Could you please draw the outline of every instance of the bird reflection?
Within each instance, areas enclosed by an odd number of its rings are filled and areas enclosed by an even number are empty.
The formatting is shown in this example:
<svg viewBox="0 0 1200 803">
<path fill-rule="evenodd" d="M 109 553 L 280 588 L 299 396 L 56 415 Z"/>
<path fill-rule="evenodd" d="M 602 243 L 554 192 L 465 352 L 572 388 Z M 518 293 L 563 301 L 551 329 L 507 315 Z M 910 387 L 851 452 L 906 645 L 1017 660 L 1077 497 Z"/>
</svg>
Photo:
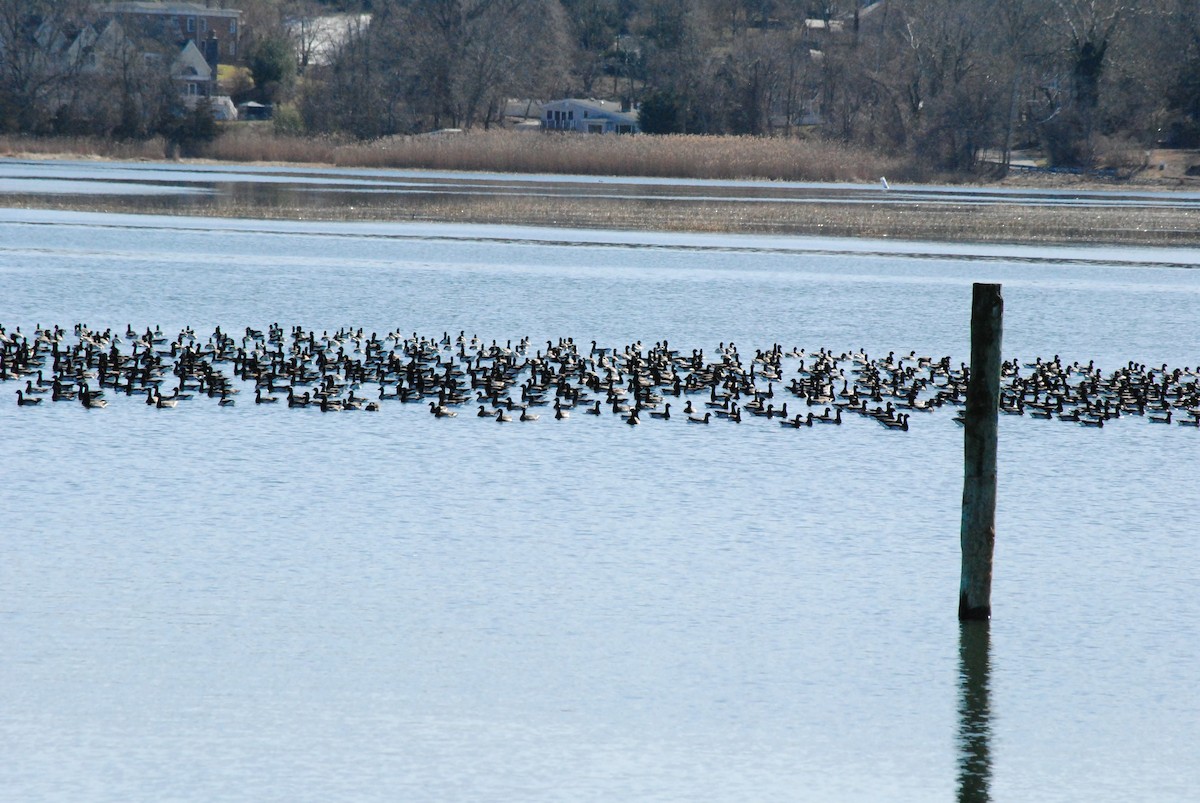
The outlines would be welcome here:
<svg viewBox="0 0 1200 803">
<path fill-rule="evenodd" d="M 989 655 L 989 621 L 968 621 L 960 623 L 960 650 L 958 760 L 958 802 L 963 803 L 981 803 L 989 801 L 991 773 L 990 744 L 991 731 L 989 693 L 990 666 Z"/>
</svg>

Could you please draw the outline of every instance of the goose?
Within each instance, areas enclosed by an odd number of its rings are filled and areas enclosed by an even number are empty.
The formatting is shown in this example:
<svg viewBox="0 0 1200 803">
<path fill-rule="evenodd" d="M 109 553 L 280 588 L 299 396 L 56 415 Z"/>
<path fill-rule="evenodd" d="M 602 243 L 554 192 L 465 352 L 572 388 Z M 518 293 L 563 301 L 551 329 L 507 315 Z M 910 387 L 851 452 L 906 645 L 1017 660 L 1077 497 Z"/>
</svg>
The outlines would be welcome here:
<svg viewBox="0 0 1200 803">
<path fill-rule="evenodd" d="M 887 428 L 895 430 L 908 431 L 909 427 L 909 415 L 905 413 L 901 413 L 894 419 L 879 419 L 880 423 Z"/>
<path fill-rule="evenodd" d="M 429 402 L 430 412 L 436 417 L 457 417 L 457 412 L 449 409 L 443 405 L 439 405 L 435 402 Z"/>
<path fill-rule="evenodd" d="M 585 413 L 598 416 L 601 415 L 601 411 L 600 407 L 601 403 L 600 400 L 594 400 L 594 406 L 589 408 L 585 409 Z"/>
<path fill-rule="evenodd" d="M 665 403 L 663 411 L 651 411 L 650 413 L 651 417 L 666 420 L 670 420 L 670 403 Z"/>
<path fill-rule="evenodd" d="M 81 402 L 85 408 L 102 408 L 107 406 L 107 402 L 101 398 L 103 391 L 99 391 L 91 392 L 88 385 L 86 383 L 80 386 L 79 397 Z"/>
<path fill-rule="evenodd" d="M 835 408 L 835 412 L 826 406 L 824 414 L 818 416 L 814 416 L 814 421 L 831 424 L 839 425 L 843 423 L 842 418 L 842 411 L 840 407 Z M 882 421 L 888 420 L 879 416 L 878 418 Z"/>
<path fill-rule="evenodd" d="M 21 389 L 17 389 L 16 392 L 18 406 L 32 406 L 42 403 L 42 398 L 25 398 Z"/>
<path fill-rule="evenodd" d="M 689 416 L 688 421 L 689 423 L 702 424 L 709 424 L 710 422 L 711 412 L 706 412 L 702 418 L 694 415 Z"/>
<path fill-rule="evenodd" d="M 277 403 L 280 399 L 274 396 L 263 396 L 262 393 L 261 388 L 256 388 L 255 399 L 256 404 Z"/>
<path fill-rule="evenodd" d="M 554 419 L 559 420 L 563 420 L 569 418 L 569 413 L 567 409 L 557 405 L 555 407 Z"/>
<path fill-rule="evenodd" d="M 513 420 L 511 415 L 510 415 L 502 408 L 496 410 L 495 416 L 495 420 L 499 422 L 510 422 Z"/>
<path fill-rule="evenodd" d="M 541 415 L 529 413 L 526 409 L 522 409 L 521 414 L 520 412 L 519 420 L 523 422 L 530 422 L 539 420 L 540 416 Z"/>
<path fill-rule="evenodd" d="M 494 414 L 487 411 L 484 405 L 479 405 L 478 410 L 477 417 L 492 417 Z"/>
</svg>

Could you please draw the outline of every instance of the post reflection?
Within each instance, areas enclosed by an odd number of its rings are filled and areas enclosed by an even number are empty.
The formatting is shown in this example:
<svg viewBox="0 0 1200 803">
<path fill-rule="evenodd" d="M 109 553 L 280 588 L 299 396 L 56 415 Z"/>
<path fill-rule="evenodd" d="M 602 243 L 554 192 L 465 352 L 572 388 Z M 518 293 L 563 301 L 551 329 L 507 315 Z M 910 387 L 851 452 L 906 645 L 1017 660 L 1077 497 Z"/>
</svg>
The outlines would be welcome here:
<svg viewBox="0 0 1200 803">
<path fill-rule="evenodd" d="M 990 756 L 990 738 L 991 734 L 989 690 L 990 670 L 989 649 L 989 622 L 985 620 L 960 622 L 960 646 L 958 758 L 958 803 L 986 803 L 990 798 L 991 763 Z"/>
</svg>

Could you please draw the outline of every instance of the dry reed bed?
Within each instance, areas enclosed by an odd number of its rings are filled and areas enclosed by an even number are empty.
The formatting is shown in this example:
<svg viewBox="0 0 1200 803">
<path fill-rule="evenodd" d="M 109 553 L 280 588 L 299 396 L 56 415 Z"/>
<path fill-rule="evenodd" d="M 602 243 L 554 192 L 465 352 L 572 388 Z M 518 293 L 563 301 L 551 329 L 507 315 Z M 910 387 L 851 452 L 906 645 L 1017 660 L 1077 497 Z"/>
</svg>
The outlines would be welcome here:
<svg viewBox="0 0 1200 803">
<path fill-rule="evenodd" d="M 160 137 L 143 140 L 126 140 L 120 141 L 88 137 L 34 137 L 15 135 L 0 136 L 0 157 L 35 157 L 48 156 L 134 160 L 163 160 L 166 152 L 166 142 Z"/>
<path fill-rule="evenodd" d="M 303 138 L 249 136 L 220 138 L 209 147 L 206 156 L 226 161 L 296 161 L 333 164 L 340 167 L 385 168 L 719 179 L 761 179 L 807 181 L 872 181 L 883 175 L 905 175 L 908 171 L 903 160 L 823 141 L 773 138 L 686 136 L 587 136 L 553 133 L 489 131 L 454 134 L 396 137 L 365 143 L 344 143 Z"/>
<path fill-rule="evenodd" d="M 688 136 L 586 136 L 558 133 L 490 131 L 388 138 L 370 142 L 345 141 L 334 138 L 276 136 L 259 128 L 233 128 L 203 149 L 203 158 L 226 162 L 316 164 L 352 168 L 380 168 L 718 179 L 755 179 L 809 181 L 876 181 L 880 175 L 914 179 L 913 171 L 903 159 L 826 141 L 776 138 Z M 114 141 L 83 137 L 46 137 L 0 136 L 0 154 L 11 156 L 61 155 L 124 159 L 165 159 L 166 143 L 160 138 L 143 141 Z"/>
</svg>

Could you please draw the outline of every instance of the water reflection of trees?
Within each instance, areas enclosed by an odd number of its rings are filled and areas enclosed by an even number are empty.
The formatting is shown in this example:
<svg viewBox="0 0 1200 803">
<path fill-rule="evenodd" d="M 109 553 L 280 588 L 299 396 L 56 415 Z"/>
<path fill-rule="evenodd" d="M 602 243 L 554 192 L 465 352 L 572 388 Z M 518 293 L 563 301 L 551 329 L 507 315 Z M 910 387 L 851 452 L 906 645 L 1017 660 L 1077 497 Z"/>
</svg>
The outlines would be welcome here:
<svg viewBox="0 0 1200 803">
<path fill-rule="evenodd" d="M 990 645 L 989 622 L 960 622 L 958 736 L 958 802 L 963 803 L 981 803 L 990 800 L 991 763 L 990 752 L 991 725 L 990 720 Z"/>
</svg>

